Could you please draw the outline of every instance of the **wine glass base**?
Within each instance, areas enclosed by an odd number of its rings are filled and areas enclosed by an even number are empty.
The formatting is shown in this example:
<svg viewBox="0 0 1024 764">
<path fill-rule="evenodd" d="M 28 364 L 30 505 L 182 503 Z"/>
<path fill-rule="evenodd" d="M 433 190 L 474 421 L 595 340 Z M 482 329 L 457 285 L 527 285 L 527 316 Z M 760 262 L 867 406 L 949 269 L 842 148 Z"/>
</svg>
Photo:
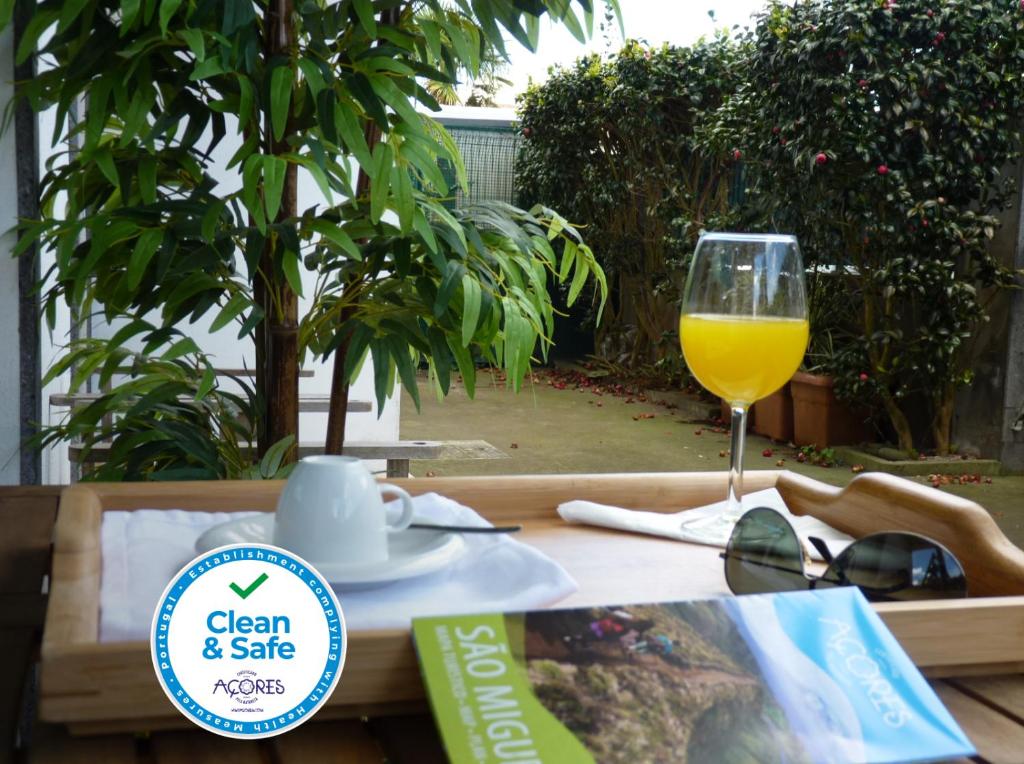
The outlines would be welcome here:
<svg viewBox="0 0 1024 764">
<path fill-rule="evenodd" d="M 679 536 L 681 540 L 713 546 L 725 547 L 740 516 L 729 512 L 719 512 L 714 515 L 685 520 L 681 524 L 679 530 Z"/>
</svg>

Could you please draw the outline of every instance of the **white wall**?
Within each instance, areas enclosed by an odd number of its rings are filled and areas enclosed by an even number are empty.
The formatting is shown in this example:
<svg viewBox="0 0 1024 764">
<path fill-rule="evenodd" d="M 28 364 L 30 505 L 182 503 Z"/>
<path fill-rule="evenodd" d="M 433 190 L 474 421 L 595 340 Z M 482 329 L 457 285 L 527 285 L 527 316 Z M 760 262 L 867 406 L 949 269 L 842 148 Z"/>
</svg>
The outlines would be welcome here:
<svg viewBox="0 0 1024 764">
<path fill-rule="evenodd" d="M 0 140 L 0 178 L 6 179 L 0 186 L 0 241 L 0 328 L 0 396 L 0 484 L 18 484 L 20 480 L 20 370 L 18 261 L 9 255 L 16 239 L 11 229 L 17 223 L 17 197 L 15 135 L 13 128 L 7 130 Z M 0 104 L 8 104 L 12 93 L 13 69 L 13 30 L 9 27 L 0 37 Z"/>
</svg>

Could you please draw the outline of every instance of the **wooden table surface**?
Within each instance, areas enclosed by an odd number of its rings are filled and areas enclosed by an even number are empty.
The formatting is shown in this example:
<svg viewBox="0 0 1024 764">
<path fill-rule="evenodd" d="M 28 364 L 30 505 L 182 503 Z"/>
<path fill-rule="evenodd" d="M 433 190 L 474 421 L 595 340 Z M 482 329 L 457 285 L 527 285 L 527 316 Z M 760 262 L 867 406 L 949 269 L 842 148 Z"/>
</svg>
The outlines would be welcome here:
<svg viewBox="0 0 1024 764">
<path fill-rule="evenodd" d="M 283 736 L 259 741 L 235 741 L 194 729 L 156 731 L 142 735 L 115 735 L 75 738 L 59 727 L 38 722 L 34 716 L 34 672 L 46 603 L 45 586 L 50 557 L 50 542 L 60 489 L 55 487 L 0 487 L 0 656 L 0 761 L 54 762 L 62 764 L 139 762 L 149 764 L 204 763 L 231 764 L 300 764 L 384 762 L 427 764 L 446 761 L 432 718 L 425 708 L 404 709 L 405 713 L 368 719 L 315 720 Z M 1024 764 L 1024 675 L 935 680 L 932 685 L 980 752 L 975 761 L 1008 764 Z"/>
</svg>

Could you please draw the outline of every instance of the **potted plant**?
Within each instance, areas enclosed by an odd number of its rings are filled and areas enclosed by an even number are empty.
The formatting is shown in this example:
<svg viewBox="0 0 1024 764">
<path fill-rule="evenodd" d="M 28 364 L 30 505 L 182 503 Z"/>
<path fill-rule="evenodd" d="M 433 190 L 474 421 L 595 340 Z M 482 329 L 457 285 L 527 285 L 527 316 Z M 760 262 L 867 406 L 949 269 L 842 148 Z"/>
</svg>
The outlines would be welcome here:
<svg viewBox="0 0 1024 764">
<path fill-rule="evenodd" d="M 798 445 L 815 445 L 820 448 L 861 442 L 869 438 L 870 432 L 865 422 L 867 414 L 858 412 L 836 396 L 834 371 L 836 364 L 836 337 L 849 341 L 856 314 L 856 295 L 853 284 L 843 271 L 817 265 L 808 272 L 808 315 L 811 333 L 803 367 L 795 373 L 789 384 L 792 404 L 792 440 Z"/>
</svg>

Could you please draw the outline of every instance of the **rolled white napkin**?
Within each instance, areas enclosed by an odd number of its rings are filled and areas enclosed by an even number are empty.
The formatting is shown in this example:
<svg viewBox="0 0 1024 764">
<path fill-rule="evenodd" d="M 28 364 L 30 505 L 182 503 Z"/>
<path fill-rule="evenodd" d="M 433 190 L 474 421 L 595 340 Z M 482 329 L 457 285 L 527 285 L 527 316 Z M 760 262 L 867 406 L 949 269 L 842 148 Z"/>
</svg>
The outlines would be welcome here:
<svg viewBox="0 0 1024 764">
<path fill-rule="evenodd" d="M 661 513 L 618 508 L 581 500 L 574 500 L 559 505 L 557 512 L 566 521 L 607 527 L 637 533 L 661 536 L 696 543 L 704 543 L 690 536 L 682 525 L 683 520 L 693 520 L 711 516 L 725 510 L 726 502 L 722 501 L 677 513 Z M 771 488 L 745 495 L 742 501 L 745 510 L 757 507 L 768 507 L 779 511 L 792 525 L 813 560 L 822 560 L 821 556 L 807 540 L 808 535 L 823 539 L 834 556 L 855 539 L 810 516 L 798 516 L 790 513 L 777 489 Z"/>
</svg>

